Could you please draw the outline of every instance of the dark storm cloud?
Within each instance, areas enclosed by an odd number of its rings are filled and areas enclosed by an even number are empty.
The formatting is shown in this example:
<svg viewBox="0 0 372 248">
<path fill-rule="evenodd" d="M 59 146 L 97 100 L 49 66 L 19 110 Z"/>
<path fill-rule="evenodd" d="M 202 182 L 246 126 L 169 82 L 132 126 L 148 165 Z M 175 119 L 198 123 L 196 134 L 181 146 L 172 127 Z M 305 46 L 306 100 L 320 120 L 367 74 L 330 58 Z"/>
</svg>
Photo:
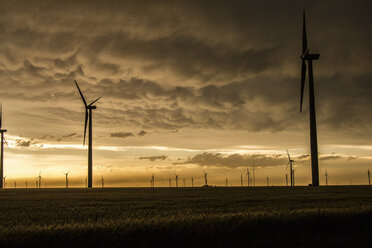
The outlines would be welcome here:
<svg viewBox="0 0 372 248">
<path fill-rule="evenodd" d="M 112 133 L 111 132 L 110 137 L 125 138 L 132 137 L 135 135 L 133 133 L 127 132 L 117 132 L 116 133 Z"/>
<path fill-rule="evenodd" d="M 146 131 L 142 130 L 138 133 L 137 132 L 137 136 L 141 136 L 141 137 L 146 135 L 148 133 Z"/>
<path fill-rule="evenodd" d="M 233 168 L 248 167 L 252 167 L 253 163 L 254 163 L 256 167 L 280 166 L 286 163 L 286 159 L 280 155 L 272 155 L 256 154 L 250 155 L 232 154 L 227 156 L 217 153 L 211 153 L 205 152 L 207 153 L 198 154 L 191 158 L 190 158 L 183 162 L 173 163 L 176 164 L 195 164 L 201 166 L 222 167 Z"/>
<path fill-rule="evenodd" d="M 74 122 L 82 121 L 82 114 L 69 106 L 73 104 L 81 104 L 72 80 L 77 79 L 88 98 L 103 95 L 102 112 L 97 115 L 98 124 L 109 125 L 120 123 L 130 127 L 173 130 L 184 128 L 205 128 L 276 132 L 284 130 L 301 131 L 306 127 L 306 114 L 299 114 L 299 59 L 301 39 L 301 10 L 304 6 L 303 2 L 295 1 L 220 1 L 106 1 L 39 1 L 35 3 L 28 1 L 2 1 L 0 7 L 0 79 L 1 83 L 0 96 L 3 100 L 35 105 L 33 113 L 19 111 L 19 115 L 49 123 Z M 371 52 L 372 34 L 368 32 L 371 22 L 369 11 L 370 1 L 329 1 L 316 1 L 306 4 L 308 11 L 309 46 L 311 50 L 321 52 L 321 58 L 314 64 L 319 128 L 328 132 L 342 132 L 346 129 L 353 135 L 369 138 L 372 134 L 370 109 L 372 105 L 370 81 L 372 77 L 370 66 L 372 62 Z"/>
<path fill-rule="evenodd" d="M 16 142 L 16 146 L 23 147 L 29 147 L 31 144 L 32 143 L 31 140 L 27 140 L 17 139 Z"/>
<path fill-rule="evenodd" d="M 167 156 L 163 155 L 161 156 L 152 156 L 144 157 L 140 157 L 137 159 L 144 160 L 151 160 L 149 161 L 163 160 L 167 159 Z"/>
</svg>

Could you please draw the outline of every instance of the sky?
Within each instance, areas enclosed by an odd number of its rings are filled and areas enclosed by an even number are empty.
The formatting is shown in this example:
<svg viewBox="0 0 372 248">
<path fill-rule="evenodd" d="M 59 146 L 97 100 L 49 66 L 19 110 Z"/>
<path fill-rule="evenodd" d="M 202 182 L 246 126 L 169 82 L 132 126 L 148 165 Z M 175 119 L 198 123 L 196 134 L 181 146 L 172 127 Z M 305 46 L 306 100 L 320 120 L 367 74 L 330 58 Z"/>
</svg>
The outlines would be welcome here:
<svg viewBox="0 0 372 248">
<path fill-rule="evenodd" d="M 271 185 L 285 185 L 287 159 L 286 148 L 295 162 L 296 185 L 306 185 L 311 182 L 309 151 L 308 82 L 306 86 L 303 112 L 299 113 L 302 23 L 302 9 L 306 9 L 308 33 L 308 46 L 311 52 L 320 53 L 320 59 L 314 62 L 314 74 L 318 132 L 320 183 L 325 184 L 324 172 L 327 168 L 329 184 L 368 184 L 367 171 L 372 162 L 372 97 L 372 66 L 371 1 L 322 0 L 310 1 L 247 0 L 243 1 L 1 1 L 0 6 L 0 101 L 3 106 L 3 128 L 7 129 L 4 162 L 4 171 L 8 187 L 24 187 L 26 179 L 30 187 L 35 186 L 35 177 L 41 173 L 44 187 L 64 187 L 65 172 L 70 170 L 69 179 L 71 187 L 84 187 L 87 171 L 87 146 L 83 146 L 84 107 L 74 83 L 76 79 L 88 102 L 102 96 L 93 112 L 93 169 L 94 185 L 99 186 L 102 175 L 106 186 L 150 186 L 151 175 L 155 174 L 155 186 L 168 186 L 170 177 L 174 186 L 176 173 L 182 185 L 191 186 L 191 176 L 196 186 L 204 184 L 203 170 L 208 173 L 208 183 L 212 185 L 225 185 L 226 177 L 232 186 L 240 186 L 241 175 L 247 185 L 246 170 L 255 164 L 255 186 L 266 185 L 268 176 Z"/>
</svg>

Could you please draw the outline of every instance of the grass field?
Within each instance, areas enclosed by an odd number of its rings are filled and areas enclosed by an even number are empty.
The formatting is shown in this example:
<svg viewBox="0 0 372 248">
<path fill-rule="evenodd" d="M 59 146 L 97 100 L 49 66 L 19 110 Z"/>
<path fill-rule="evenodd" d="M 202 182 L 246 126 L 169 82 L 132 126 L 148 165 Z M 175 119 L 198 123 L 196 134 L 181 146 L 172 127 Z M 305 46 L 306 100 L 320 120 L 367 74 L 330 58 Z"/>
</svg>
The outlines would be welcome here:
<svg viewBox="0 0 372 248">
<path fill-rule="evenodd" d="M 372 187 L 364 186 L 338 186 L 317 188 L 301 187 L 292 188 L 282 187 L 228 188 L 154 188 L 110 188 L 89 190 L 85 189 L 9 189 L 0 190 L 0 247 L 142 247 L 371 247 L 372 235 Z"/>
</svg>

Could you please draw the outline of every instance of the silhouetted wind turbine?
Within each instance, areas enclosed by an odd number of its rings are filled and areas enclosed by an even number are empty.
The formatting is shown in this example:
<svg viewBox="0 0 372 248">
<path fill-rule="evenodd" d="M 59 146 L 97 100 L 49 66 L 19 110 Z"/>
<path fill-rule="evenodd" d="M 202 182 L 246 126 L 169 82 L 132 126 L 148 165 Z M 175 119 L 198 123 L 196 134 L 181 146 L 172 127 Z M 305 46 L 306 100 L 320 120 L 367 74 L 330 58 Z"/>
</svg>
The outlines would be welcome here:
<svg viewBox="0 0 372 248">
<path fill-rule="evenodd" d="M 104 178 L 101 174 L 101 185 L 103 189 L 104 187 Z"/>
<path fill-rule="evenodd" d="M 243 175 L 241 173 L 241 178 L 240 176 L 241 182 L 241 187 L 243 187 Z"/>
<path fill-rule="evenodd" d="M 286 170 L 287 170 L 289 164 L 290 168 L 290 182 L 291 186 L 294 186 L 294 174 L 293 165 L 295 162 L 295 161 L 291 159 L 289 153 L 287 149 L 288 161 L 286 168 Z"/>
<path fill-rule="evenodd" d="M 39 172 L 39 176 L 37 177 L 38 181 L 38 185 L 40 189 L 41 187 L 41 183 L 42 177 L 41 176 L 41 172 Z"/>
<path fill-rule="evenodd" d="M 62 174 L 65 174 L 65 176 L 66 188 L 68 188 L 68 175 L 70 171 L 70 170 L 67 172 Z"/>
<path fill-rule="evenodd" d="M 194 178 L 192 176 L 191 180 L 191 184 L 193 188 L 194 186 Z"/>
<path fill-rule="evenodd" d="M 226 183 L 226 187 L 228 187 L 228 178 L 226 178 L 225 185 Z"/>
<path fill-rule="evenodd" d="M 370 169 L 368 169 L 367 175 L 368 173 L 368 177 L 369 187 L 371 185 L 370 174 Z"/>
<path fill-rule="evenodd" d="M 255 170 L 254 159 L 252 159 L 253 161 L 253 165 L 252 163 L 253 169 L 253 186 L 255 186 Z"/>
<path fill-rule="evenodd" d="M 179 175 L 175 174 L 176 184 L 176 188 L 178 188 L 178 176 Z"/>
<path fill-rule="evenodd" d="M 171 189 L 171 178 L 169 178 L 169 186 Z"/>
<path fill-rule="evenodd" d="M 0 103 L 0 124 L 1 142 L 1 157 L 0 168 L 0 179 L 1 177 L 0 184 L 0 189 L 4 187 L 5 187 L 5 183 L 2 182 L 6 180 L 4 179 L 3 181 L 4 175 L 4 141 L 6 142 L 4 137 L 4 133 L 8 131 L 6 129 L 2 129 L 2 106 Z"/>
<path fill-rule="evenodd" d="M 207 180 L 207 176 L 208 174 L 203 170 L 205 181 L 205 186 L 208 186 Z"/>
<path fill-rule="evenodd" d="M 267 186 L 269 186 L 269 177 L 267 175 Z"/>
<path fill-rule="evenodd" d="M 88 123 L 88 119 L 89 120 L 88 141 L 88 188 L 92 188 L 92 172 L 93 168 L 92 155 L 92 110 L 97 108 L 96 107 L 92 105 L 97 102 L 101 97 L 98 98 L 92 102 L 88 105 L 75 79 L 75 83 L 77 87 L 85 107 L 85 119 L 84 136 L 83 145 L 85 145 L 86 131 Z"/>
<path fill-rule="evenodd" d="M 306 70 L 308 66 L 309 72 L 309 107 L 310 129 L 310 134 L 311 156 L 312 180 L 312 186 L 319 186 L 319 179 L 318 156 L 317 133 L 316 122 L 315 103 L 314 86 L 313 71 L 312 60 L 318 60 L 320 56 L 319 54 L 311 54 L 307 46 L 306 24 L 305 19 L 305 11 L 303 11 L 303 28 L 302 49 L 302 53 L 301 58 L 302 62 L 301 77 L 301 93 L 300 108 L 300 112 L 302 112 L 302 106 L 304 90 L 305 84 Z M 307 67 L 306 65 L 307 60 Z"/>
<path fill-rule="evenodd" d="M 328 176 L 327 169 L 325 169 L 325 174 L 324 174 L 326 181 L 326 186 L 328 186 Z"/>
<path fill-rule="evenodd" d="M 247 166 L 247 174 L 246 172 L 247 180 L 247 185 L 249 188 L 250 184 L 250 172 Z"/>
<path fill-rule="evenodd" d="M 28 186 L 28 183 L 26 178 L 25 183 L 25 187 L 27 190 Z"/>
</svg>

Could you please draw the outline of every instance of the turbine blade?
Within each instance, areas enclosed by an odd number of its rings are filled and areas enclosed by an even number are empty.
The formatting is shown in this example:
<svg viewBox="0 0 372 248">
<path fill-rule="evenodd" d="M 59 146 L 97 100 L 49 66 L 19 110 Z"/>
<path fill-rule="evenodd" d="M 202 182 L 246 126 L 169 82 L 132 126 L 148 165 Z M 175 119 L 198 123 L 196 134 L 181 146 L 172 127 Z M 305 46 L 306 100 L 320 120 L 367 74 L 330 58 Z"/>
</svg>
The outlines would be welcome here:
<svg viewBox="0 0 372 248">
<path fill-rule="evenodd" d="M 94 103 L 98 101 L 101 97 L 98 98 L 88 105 L 89 106 L 93 105 Z"/>
<path fill-rule="evenodd" d="M 302 54 L 304 54 L 306 52 L 307 48 L 307 41 L 306 28 L 305 13 L 305 9 L 303 12 L 303 31 L 302 46 Z"/>
<path fill-rule="evenodd" d="M 286 168 L 285 172 L 286 170 L 287 172 L 288 166 L 290 162 L 288 161 Z"/>
<path fill-rule="evenodd" d="M 290 156 L 288 150 L 287 151 L 288 160 L 290 161 Z"/>
<path fill-rule="evenodd" d="M 304 91 L 305 82 L 306 72 L 306 64 L 304 60 L 302 60 L 301 78 L 301 88 L 300 105 L 300 112 L 302 112 L 303 99 Z"/>
<path fill-rule="evenodd" d="M 85 121 L 84 132 L 83 147 L 85 145 L 86 135 L 87 126 L 88 118 L 88 111 L 86 108 L 85 117 Z"/>
<path fill-rule="evenodd" d="M 82 99 L 85 106 L 86 108 L 87 106 L 87 104 L 85 99 L 75 79 L 75 83 L 77 87 Z"/>
</svg>

